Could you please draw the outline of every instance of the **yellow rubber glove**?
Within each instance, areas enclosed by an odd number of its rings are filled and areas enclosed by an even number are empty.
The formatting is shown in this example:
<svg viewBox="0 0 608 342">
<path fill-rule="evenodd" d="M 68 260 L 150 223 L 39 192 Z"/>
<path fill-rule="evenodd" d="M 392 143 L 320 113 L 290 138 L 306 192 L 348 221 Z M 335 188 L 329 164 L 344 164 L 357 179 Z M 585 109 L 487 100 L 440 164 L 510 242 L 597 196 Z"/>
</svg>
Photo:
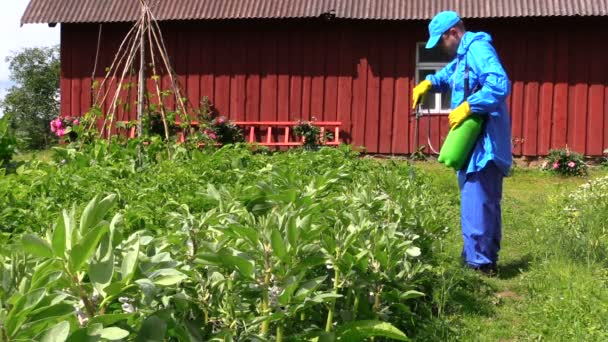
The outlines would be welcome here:
<svg viewBox="0 0 608 342">
<path fill-rule="evenodd" d="M 471 115 L 471 112 L 470 107 L 467 101 L 465 101 L 460 105 L 450 112 L 449 117 L 449 122 L 451 131 L 452 130 L 459 126 L 465 119 Z"/>
<path fill-rule="evenodd" d="M 428 91 L 432 88 L 432 84 L 429 80 L 425 80 L 421 82 L 417 85 L 417 86 L 413 88 L 412 96 L 413 102 L 412 109 L 415 109 L 419 102 L 423 101 L 424 97 Z"/>
</svg>

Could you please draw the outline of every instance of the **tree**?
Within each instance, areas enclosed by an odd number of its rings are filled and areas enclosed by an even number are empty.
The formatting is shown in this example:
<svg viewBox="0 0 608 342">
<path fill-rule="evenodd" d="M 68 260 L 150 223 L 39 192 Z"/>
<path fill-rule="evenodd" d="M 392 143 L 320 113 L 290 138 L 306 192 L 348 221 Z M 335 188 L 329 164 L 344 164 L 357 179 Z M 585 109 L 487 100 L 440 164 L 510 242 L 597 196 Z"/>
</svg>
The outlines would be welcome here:
<svg viewBox="0 0 608 342">
<path fill-rule="evenodd" d="M 11 125 L 20 141 L 23 141 L 23 147 L 27 149 L 44 149 L 57 139 L 50 133 L 50 121 L 59 115 L 59 80 L 60 72 L 59 47 L 55 46 L 46 48 L 26 48 L 6 58 L 9 64 L 10 78 L 16 84 L 7 91 L 4 101 L 0 102 L 4 112 L 12 117 Z"/>
</svg>

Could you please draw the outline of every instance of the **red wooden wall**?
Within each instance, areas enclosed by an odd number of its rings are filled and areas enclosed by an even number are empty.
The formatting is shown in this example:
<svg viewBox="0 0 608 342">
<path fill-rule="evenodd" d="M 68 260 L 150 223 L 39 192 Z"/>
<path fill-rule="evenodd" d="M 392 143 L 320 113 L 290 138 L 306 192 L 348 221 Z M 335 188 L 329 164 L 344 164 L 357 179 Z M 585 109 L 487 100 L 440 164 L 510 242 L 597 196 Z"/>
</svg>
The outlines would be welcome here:
<svg viewBox="0 0 608 342">
<path fill-rule="evenodd" d="M 187 21 L 163 23 L 163 32 L 174 67 L 189 99 L 194 104 L 199 104 L 204 96 L 208 96 L 219 113 L 235 120 L 283 120 L 312 119 L 343 122 L 343 141 L 357 145 L 364 145 L 370 153 L 411 153 L 414 148 L 414 121 L 410 108 L 410 93 L 414 85 L 416 42 L 426 40 L 426 22 L 302 21 L 284 21 L 199 22 Z M 483 30 L 492 34 L 501 59 L 513 83 L 512 93 L 508 101 L 512 118 L 512 136 L 524 142 L 515 146 L 514 155 L 546 155 L 549 149 L 569 146 L 575 151 L 597 156 L 608 146 L 608 78 L 607 49 L 602 40 L 608 33 L 605 18 L 568 19 L 470 20 L 466 23 L 472 31 Z M 99 24 L 63 24 L 62 29 L 61 111 L 63 115 L 80 115 L 91 107 L 91 83 Z M 96 80 L 101 80 L 128 28 L 128 24 L 104 24 Z M 431 125 L 431 143 L 438 149 L 448 130 L 447 116 L 441 115 L 420 120 L 420 145 L 427 142 L 427 125 Z M 128 111 L 119 110 L 119 120 L 135 119 L 135 105 Z M 122 92 L 125 97 L 134 102 L 136 87 Z M 168 76 L 162 76 L 163 87 L 168 88 Z M 147 87 L 152 90 L 150 79 Z"/>
</svg>

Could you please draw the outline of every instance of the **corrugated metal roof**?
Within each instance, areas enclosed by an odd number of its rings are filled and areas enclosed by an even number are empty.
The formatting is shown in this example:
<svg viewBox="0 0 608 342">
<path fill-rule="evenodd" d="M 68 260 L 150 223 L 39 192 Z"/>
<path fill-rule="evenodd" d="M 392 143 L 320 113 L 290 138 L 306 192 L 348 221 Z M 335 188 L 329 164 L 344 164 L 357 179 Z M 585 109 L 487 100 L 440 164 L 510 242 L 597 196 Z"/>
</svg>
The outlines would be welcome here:
<svg viewBox="0 0 608 342">
<path fill-rule="evenodd" d="M 515 17 L 578 16 L 608 16 L 608 0 L 150 0 L 153 11 L 159 20 L 218 19 L 289 18 L 308 18 L 330 13 L 338 18 L 378 20 L 405 20 L 430 19 L 437 12 L 448 9 L 455 10 L 464 18 Z M 22 18 L 22 24 L 57 22 L 61 23 L 134 21 L 139 15 L 139 0 L 31 0 Z"/>
</svg>

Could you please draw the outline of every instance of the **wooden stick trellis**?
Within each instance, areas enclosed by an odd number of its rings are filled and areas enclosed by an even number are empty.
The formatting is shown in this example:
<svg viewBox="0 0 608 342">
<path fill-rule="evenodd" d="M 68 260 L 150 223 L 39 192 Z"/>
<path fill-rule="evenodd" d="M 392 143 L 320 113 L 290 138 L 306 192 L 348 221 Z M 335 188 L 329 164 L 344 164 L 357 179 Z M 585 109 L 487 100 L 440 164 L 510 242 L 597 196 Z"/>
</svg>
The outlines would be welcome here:
<svg viewBox="0 0 608 342">
<path fill-rule="evenodd" d="M 177 76 L 171 65 L 160 27 L 146 0 L 139 0 L 141 7 L 141 15 L 123 39 L 103 80 L 98 86 L 97 92 L 94 96 L 93 107 L 100 108 L 107 100 L 111 99 L 107 113 L 103 113 L 103 123 L 99 132 L 99 137 L 106 135 L 108 140 L 110 139 L 118 107 L 126 77 L 132 78 L 131 72 L 134 66 L 136 57 L 140 56 L 140 61 L 145 61 L 145 40 L 147 39 L 150 60 L 149 65 L 153 74 L 152 78 L 158 102 L 166 140 L 169 140 L 169 126 L 167 122 L 167 114 L 163 100 L 164 96 L 159 81 L 157 59 L 160 59 L 160 65 L 168 75 L 170 82 L 170 89 L 176 101 L 177 112 L 186 119 L 188 118 L 188 107 L 192 105 L 182 96 L 181 85 Z M 141 127 L 143 105 L 144 97 L 138 96 L 138 126 Z M 92 121 L 87 129 L 92 129 L 96 122 Z M 138 129 L 138 135 L 142 134 L 141 129 Z M 117 84 L 116 88 L 112 89 L 113 84 Z M 145 88 L 145 84 L 138 85 Z M 140 78 L 137 83 L 142 82 Z M 144 68 L 144 64 L 139 67 Z"/>
</svg>

